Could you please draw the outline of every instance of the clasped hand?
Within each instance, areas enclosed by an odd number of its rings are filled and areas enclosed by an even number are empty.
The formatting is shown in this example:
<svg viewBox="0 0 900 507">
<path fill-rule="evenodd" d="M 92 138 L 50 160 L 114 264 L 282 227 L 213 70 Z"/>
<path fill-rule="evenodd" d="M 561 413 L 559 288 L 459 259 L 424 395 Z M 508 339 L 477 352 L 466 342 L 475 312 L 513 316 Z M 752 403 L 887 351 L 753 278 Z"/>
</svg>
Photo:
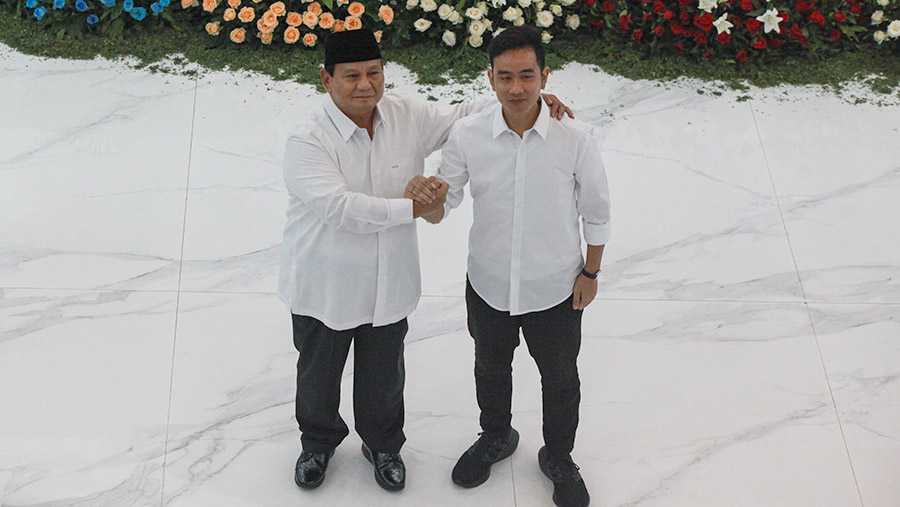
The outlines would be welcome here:
<svg viewBox="0 0 900 507">
<path fill-rule="evenodd" d="M 407 185 L 404 192 L 404 197 L 413 200 L 413 216 L 425 218 L 430 221 L 435 218 L 439 221 L 443 214 L 443 207 L 449 187 L 448 183 L 439 181 L 436 177 L 432 176 L 427 178 L 418 174 L 410 180 Z"/>
</svg>

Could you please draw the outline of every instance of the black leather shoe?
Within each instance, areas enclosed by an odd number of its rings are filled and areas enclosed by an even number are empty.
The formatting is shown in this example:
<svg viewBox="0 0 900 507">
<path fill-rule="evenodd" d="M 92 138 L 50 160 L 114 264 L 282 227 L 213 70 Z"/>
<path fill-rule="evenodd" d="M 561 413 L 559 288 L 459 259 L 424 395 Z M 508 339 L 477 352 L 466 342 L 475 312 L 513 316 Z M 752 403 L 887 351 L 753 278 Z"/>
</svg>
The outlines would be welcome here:
<svg viewBox="0 0 900 507">
<path fill-rule="evenodd" d="M 579 468 L 568 455 L 559 459 L 550 459 L 545 446 L 539 450 L 538 457 L 540 470 L 554 483 L 553 502 L 560 507 L 587 507 L 590 502 L 590 497 L 583 480 L 579 472 Z"/>
<path fill-rule="evenodd" d="M 298 459 L 295 468 L 295 481 L 298 486 L 305 489 L 313 489 L 321 485 L 324 481 L 327 467 L 330 459 L 334 452 L 333 450 L 327 453 L 314 453 L 303 451 Z"/>
<path fill-rule="evenodd" d="M 511 427 L 509 435 L 505 438 L 490 438 L 486 433 L 481 433 L 478 440 L 460 457 L 451 474 L 451 478 L 455 484 L 468 488 L 479 486 L 489 478 L 492 465 L 510 456 L 516 450 L 519 439 L 519 433 Z"/>
<path fill-rule="evenodd" d="M 362 443 L 362 450 L 363 454 L 368 461 L 373 464 L 376 482 L 383 488 L 389 491 L 397 491 L 401 490 L 405 487 L 406 471 L 405 466 L 399 453 L 383 453 L 371 451 L 365 443 Z"/>
</svg>

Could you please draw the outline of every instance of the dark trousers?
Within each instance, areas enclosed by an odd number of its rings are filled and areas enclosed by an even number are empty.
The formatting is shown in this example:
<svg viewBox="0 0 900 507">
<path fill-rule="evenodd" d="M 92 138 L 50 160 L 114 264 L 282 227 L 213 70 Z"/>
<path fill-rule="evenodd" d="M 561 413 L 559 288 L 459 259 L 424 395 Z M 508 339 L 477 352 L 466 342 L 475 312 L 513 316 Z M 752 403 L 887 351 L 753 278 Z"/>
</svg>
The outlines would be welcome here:
<svg viewBox="0 0 900 507">
<path fill-rule="evenodd" d="M 501 437 L 507 435 L 511 428 L 512 364 L 514 351 L 519 343 L 519 331 L 521 327 L 530 354 L 535 361 L 541 375 L 543 418 L 543 436 L 549 455 L 561 457 L 570 453 L 574 446 L 580 399 L 580 383 L 577 370 L 577 358 L 580 347 L 582 310 L 572 310 L 572 297 L 551 309 L 511 317 L 509 312 L 498 311 L 486 303 L 467 281 L 466 296 L 469 331 L 475 342 L 475 375 L 477 400 L 481 411 L 480 422 L 483 431 L 491 437 Z"/>
<path fill-rule="evenodd" d="M 339 331 L 332 330 L 315 318 L 292 314 L 294 344 L 299 353 L 297 368 L 296 417 L 302 434 L 301 441 L 303 449 L 310 452 L 323 453 L 333 450 L 350 433 L 339 413 L 341 378 L 351 342 L 354 346 L 353 404 L 356 431 L 364 442 L 375 452 L 398 453 L 406 439 L 403 432 L 404 416 L 403 392 L 405 379 L 403 352 L 408 325 L 406 319 L 386 326 L 363 325 L 351 330 Z"/>
</svg>

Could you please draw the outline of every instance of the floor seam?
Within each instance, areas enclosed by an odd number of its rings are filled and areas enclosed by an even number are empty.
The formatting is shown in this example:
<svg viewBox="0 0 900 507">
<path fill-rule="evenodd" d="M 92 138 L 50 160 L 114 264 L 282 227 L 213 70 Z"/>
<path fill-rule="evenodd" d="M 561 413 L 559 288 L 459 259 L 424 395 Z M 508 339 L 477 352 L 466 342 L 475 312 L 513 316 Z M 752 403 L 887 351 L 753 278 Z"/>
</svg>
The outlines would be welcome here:
<svg viewBox="0 0 900 507">
<path fill-rule="evenodd" d="M 171 409 L 174 380 L 175 357 L 177 344 L 178 324 L 180 308 L 180 301 L 186 230 L 189 194 L 190 190 L 190 175 L 192 162 L 193 146 L 195 128 L 197 99 L 199 84 L 199 78 L 195 78 L 195 83 L 191 123 L 191 130 L 187 166 L 187 174 L 185 188 L 184 211 L 180 254 L 179 259 L 178 282 L 176 294 L 175 320 L 173 333 L 172 354 L 166 422 L 160 496 L 160 506 L 165 506 L 165 489 Z"/>
<path fill-rule="evenodd" d="M 811 311 L 794 251 L 772 172 L 765 149 L 753 106 L 752 101 L 748 104 L 759 144 L 769 178 L 773 194 L 782 224 L 785 236 L 795 269 L 803 300 L 802 302 L 806 310 L 826 384 L 841 435 L 851 473 L 861 507 L 865 507 L 860 488 L 841 419 L 834 395 L 831 383 Z"/>
</svg>

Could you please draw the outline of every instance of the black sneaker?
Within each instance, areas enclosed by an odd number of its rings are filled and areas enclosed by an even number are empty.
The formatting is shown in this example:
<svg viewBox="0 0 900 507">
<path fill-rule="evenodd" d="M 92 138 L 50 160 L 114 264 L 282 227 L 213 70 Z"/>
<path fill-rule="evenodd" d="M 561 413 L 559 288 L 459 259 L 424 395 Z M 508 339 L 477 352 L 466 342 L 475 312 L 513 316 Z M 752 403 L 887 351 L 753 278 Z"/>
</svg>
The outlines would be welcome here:
<svg viewBox="0 0 900 507">
<path fill-rule="evenodd" d="M 553 501 L 559 507 L 587 507 L 590 502 L 590 497 L 579 471 L 579 467 L 575 464 L 569 455 L 564 458 L 552 461 L 547 454 L 546 447 L 542 447 L 538 454 L 539 465 L 541 470 L 554 484 Z"/>
<path fill-rule="evenodd" d="M 471 488 L 482 484 L 489 478 L 491 465 L 510 456 L 516 450 L 519 439 L 518 431 L 511 429 L 508 437 L 492 439 L 484 433 L 480 433 L 479 439 L 460 457 L 453 470 L 451 476 L 454 483 L 462 487 Z"/>
</svg>

